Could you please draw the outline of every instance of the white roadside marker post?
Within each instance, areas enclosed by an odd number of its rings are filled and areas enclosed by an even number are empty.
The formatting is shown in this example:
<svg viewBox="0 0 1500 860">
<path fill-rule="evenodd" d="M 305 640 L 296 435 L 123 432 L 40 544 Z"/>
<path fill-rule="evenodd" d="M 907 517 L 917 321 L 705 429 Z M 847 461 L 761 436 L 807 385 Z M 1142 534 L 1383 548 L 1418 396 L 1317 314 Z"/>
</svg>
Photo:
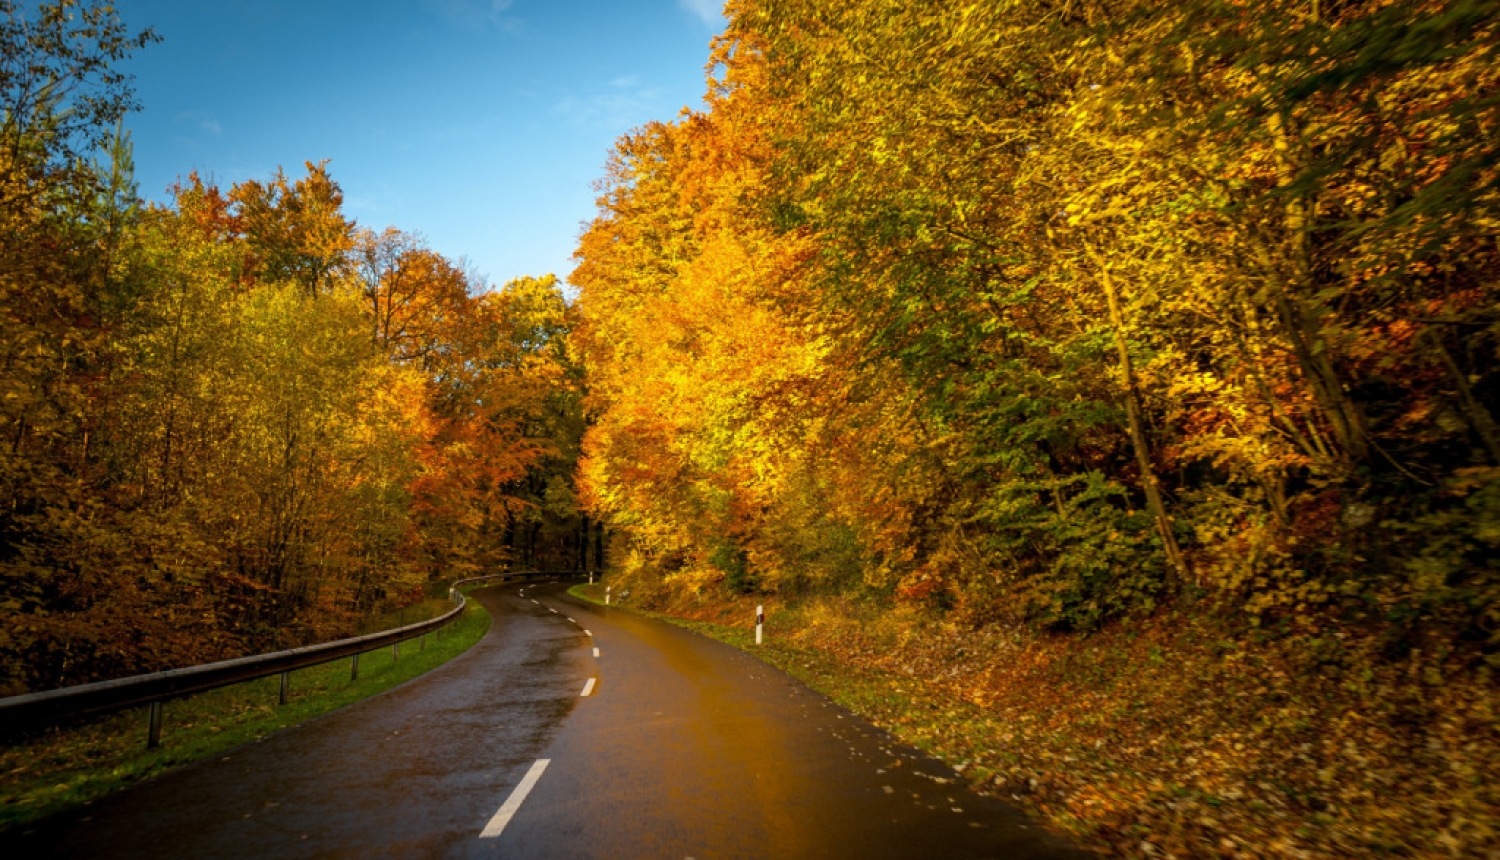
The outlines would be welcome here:
<svg viewBox="0 0 1500 860">
<path fill-rule="evenodd" d="M 606 590 L 606 594 L 605 605 L 610 605 L 611 599 L 611 587 L 607 585 Z"/>
<path fill-rule="evenodd" d="M 764 614 L 763 605 L 757 605 L 756 616 L 755 640 L 757 645 L 763 644 L 763 634 Z"/>
<path fill-rule="evenodd" d="M 591 569 L 589 572 L 589 583 L 590 585 L 594 584 L 594 573 Z"/>
</svg>

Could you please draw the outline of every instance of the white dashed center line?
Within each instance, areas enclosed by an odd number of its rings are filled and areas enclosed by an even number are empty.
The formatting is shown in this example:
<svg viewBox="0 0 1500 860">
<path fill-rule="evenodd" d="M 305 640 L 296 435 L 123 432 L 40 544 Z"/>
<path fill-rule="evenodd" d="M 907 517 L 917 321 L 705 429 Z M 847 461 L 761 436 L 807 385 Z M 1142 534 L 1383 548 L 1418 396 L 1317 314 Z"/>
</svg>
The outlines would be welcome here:
<svg viewBox="0 0 1500 860">
<path fill-rule="evenodd" d="M 586 636 L 592 637 L 592 632 L 586 629 L 582 632 L 584 632 Z"/>
<path fill-rule="evenodd" d="M 596 646 L 593 650 L 593 655 L 596 659 L 600 657 L 600 650 Z"/>
<path fill-rule="evenodd" d="M 587 680 L 580 697 L 585 697 L 590 696 L 595 686 L 596 678 L 592 677 Z"/>
<path fill-rule="evenodd" d="M 532 766 L 501 807 L 485 826 L 479 838 L 493 838 L 499 836 L 519 808 L 550 762 L 550 759 L 539 759 Z"/>
</svg>

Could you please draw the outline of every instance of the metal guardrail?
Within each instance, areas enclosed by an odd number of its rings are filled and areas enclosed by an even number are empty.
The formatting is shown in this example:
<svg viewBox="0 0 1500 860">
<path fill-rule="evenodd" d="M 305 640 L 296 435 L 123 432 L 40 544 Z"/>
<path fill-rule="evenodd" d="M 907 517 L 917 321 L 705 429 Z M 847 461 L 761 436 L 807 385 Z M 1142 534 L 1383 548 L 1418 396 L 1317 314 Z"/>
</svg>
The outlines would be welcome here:
<svg viewBox="0 0 1500 860">
<path fill-rule="evenodd" d="M 148 704 L 149 708 L 148 749 L 159 745 L 163 701 L 273 675 L 281 674 L 279 704 L 287 704 L 291 671 L 351 656 L 351 680 L 357 680 L 359 655 L 390 645 L 398 659 L 400 643 L 431 633 L 438 633 L 463 612 L 467 601 L 458 589 L 479 582 L 577 575 L 577 571 L 503 573 L 454 581 L 448 593 L 456 605 L 450 611 L 429 620 L 358 637 L 218 662 L 4 698 L 0 698 L 0 735 L 10 736 L 23 731 Z"/>
</svg>

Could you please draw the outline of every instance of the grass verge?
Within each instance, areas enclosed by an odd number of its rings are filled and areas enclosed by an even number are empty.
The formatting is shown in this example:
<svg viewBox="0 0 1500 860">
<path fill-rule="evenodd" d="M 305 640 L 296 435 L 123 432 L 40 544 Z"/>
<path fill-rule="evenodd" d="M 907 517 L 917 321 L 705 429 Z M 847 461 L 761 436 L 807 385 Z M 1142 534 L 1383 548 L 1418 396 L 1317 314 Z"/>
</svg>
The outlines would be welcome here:
<svg viewBox="0 0 1500 860">
<path fill-rule="evenodd" d="M 27 823 L 68 808 L 87 804 L 113 791 L 178 766 L 206 758 L 386 690 L 429 671 L 473 646 L 490 627 L 490 615 L 472 599 L 459 619 L 440 634 L 429 634 L 424 645 L 417 639 L 403 643 L 398 661 L 389 647 L 361 655 L 358 681 L 351 681 L 349 658 L 292 672 L 288 705 L 278 707 L 279 676 L 272 676 L 176 700 L 165 704 L 161 747 L 146 750 L 146 708 L 123 711 L 80 724 L 48 730 L 0 750 L 0 832 L 24 827 Z"/>
</svg>

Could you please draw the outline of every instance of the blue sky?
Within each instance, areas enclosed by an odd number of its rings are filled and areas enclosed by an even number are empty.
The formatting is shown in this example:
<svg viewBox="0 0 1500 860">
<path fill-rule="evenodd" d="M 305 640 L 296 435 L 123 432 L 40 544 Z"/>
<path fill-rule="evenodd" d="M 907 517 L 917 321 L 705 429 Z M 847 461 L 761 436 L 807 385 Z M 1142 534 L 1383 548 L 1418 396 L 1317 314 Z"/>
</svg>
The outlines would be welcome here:
<svg viewBox="0 0 1500 860">
<path fill-rule="evenodd" d="M 650 119 L 672 120 L 683 107 L 700 107 L 710 38 L 723 28 L 717 0 L 225 0 L 121 0 L 115 5 L 130 28 L 154 27 L 164 39 L 127 63 L 145 110 L 130 116 L 140 190 L 147 199 L 164 200 L 167 185 L 194 170 L 224 186 L 249 178 L 267 178 L 279 164 L 296 177 L 304 161 L 329 159 L 332 175 L 345 192 L 345 211 L 363 226 L 421 232 L 435 250 L 451 258 L 465 256 L 496 285 L 520 275 L 567 274 L 581 223 L 593 217 L 594 182 L 616 137 Z"/>
</svg>

